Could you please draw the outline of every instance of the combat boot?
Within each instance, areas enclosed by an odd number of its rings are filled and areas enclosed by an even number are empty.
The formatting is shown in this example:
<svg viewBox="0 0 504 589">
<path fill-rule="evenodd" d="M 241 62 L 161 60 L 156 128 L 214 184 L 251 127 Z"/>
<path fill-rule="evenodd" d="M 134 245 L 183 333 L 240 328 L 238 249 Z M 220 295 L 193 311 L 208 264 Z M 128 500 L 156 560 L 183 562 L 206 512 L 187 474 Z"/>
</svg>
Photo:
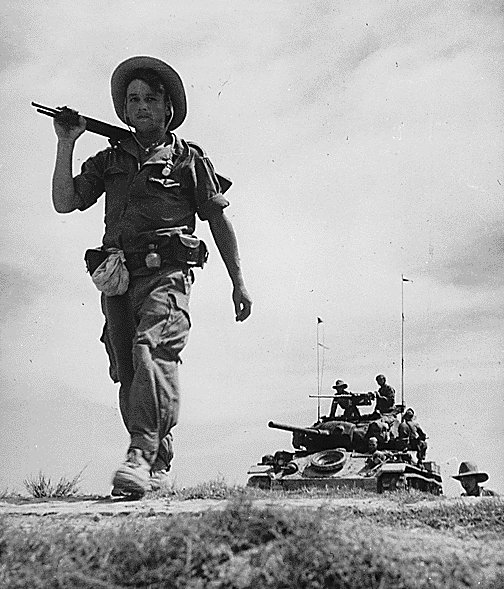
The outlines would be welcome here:
<svg viewBox="0 0 504 589">
<path fill-rule="evenodd" d="M 125 461 L 116 472 L 113 479 L 113 488 L 111 494 L 114 496 L 127 495 L 131 496 L 142 497 L 145 493 L 151 489 L 150 478 L 150 473 L 151 467 L 149 463 L 145 458 L 142 452 L 139 448 L 130 448 Z"/>
<path fill-rule="evenodd" d="M 152 491 L 165 490 L 170 486 L 171 480 L 169 474 L 169 469 L 162 469 L 158 470 L 152 470 L 150 478 L 150 487 Z"/>
</svg>

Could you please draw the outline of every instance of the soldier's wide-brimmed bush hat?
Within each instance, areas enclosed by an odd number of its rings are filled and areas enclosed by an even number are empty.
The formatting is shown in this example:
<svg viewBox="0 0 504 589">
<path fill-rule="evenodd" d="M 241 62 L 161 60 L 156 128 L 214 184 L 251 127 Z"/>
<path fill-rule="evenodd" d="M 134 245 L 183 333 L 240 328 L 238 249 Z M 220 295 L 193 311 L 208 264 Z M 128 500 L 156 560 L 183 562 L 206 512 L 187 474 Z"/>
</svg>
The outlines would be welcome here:
<svg viewBox="0 0 504 589">
<path fill-rule="evenodd" d="M 337 381 L 336 379 L 334 386 L 331 388 L 335 389 L 342 388 L 347 388 L 348 386 L 343 380 L 339 379 Z"/>
<path fill-rule="evenodd" d="M 160 76 L 169 95 L 173 106 L 173 117 L 167 130 L 173 130 L 179 127 L 185 119 L 187 111 L 186 95 L 183 83 L 178 73 L 170 66 L 164 62 L 156 58 L 145 56 L 136 56 L 128 59 L 119 64 L 114 71 L 111 78 L 111 91 L 113 103 L 116 113 L 120 120 L 127 124 L 124 114 L 124 102 L 128 85 L 133 80 L 132 76 L 136 69 L 149 69 L 154 71 Z"/>
<path fill-rule="evenodd" d="M 479 471 L 477 466 L 475 463 L 467 461 L 462 461 L 459 467 L 459 471 L 458 475 L 454 475 L 451 477 L 459 481 L 469 476 L 473 476 L 476 477 L 477 482 L 480 483 L 487 481 L 489 477 L 487 473 Z"/>
</svg>

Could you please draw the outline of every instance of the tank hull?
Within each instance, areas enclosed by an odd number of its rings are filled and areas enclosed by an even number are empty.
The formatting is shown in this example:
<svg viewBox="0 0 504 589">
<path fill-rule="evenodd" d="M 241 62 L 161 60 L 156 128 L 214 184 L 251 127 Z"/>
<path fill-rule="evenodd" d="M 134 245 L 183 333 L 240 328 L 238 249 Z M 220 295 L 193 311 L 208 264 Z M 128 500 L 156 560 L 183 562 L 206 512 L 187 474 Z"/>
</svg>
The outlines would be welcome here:
<svg viewBox="0 0 504 589">
<path fill-rule="evenodd" d="M 247 485 L 264 489 L 297 490 L 306 488 L 335 489 L 361 489 L 378 493 L 403 489 L 416 489 L 437 495 L 442 495 L 442 482 L 437 465 L 428 462 L 426 466 L 414 464 L 405 453 L 392 455 L 382 464 L 370 464 L 370 455 L 339 449 L 322 451 L 317 453 L 293 453 L 291 460 L 284 465 L 260 464 L 252 466 L 248 471 L 249 477 Z"/>
</svg>

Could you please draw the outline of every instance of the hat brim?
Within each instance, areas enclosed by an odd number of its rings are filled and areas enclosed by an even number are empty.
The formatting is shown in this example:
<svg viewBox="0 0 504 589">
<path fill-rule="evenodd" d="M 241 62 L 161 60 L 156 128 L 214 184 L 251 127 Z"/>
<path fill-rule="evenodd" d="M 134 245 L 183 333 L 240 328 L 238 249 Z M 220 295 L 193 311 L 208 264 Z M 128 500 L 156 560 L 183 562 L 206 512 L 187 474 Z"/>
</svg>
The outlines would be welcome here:
<svg viewBox="0 0 504 589">
<path fill-rule="evenodd" d="M 452 475 L 452 478 L 459 481 L 466 478 L 470 476 L 475 477 L 478 483 L 482 483 L 488 481 L 489 477 L 487 473 L 479 472 L 466 472 L 468 473 L 464 473 L 457 475 Z"/>
<path fill-rule="evenodd" d="M 331 388 L 335 389 L 344 388 L 344 389 L 348 388 L 348 385 L 347 384 L 343 384 L 343 385 L 334 386 Z"/>
<path fill-rule="evenodd" d="M 121 121 L 127 124 L 124 115 L 124 104 L 127 88 L 132 79 L 132 75 L 134 71 L 141 68 L 153 70 L 160 76 L 169 95 L 173 106 L 173 117 L 167 130 L 173 130 L 179 127 L 185 119 L 187 112 L 187 104 L 184 86 L 180 77 L 176 71 L 170 66 L 164 62 L 156 58 L 145 56 L 137 56 L 130 58 L 119 64 L 112 74 L 111 81 L 111 93 L 115 111 Z"/>
</svg>

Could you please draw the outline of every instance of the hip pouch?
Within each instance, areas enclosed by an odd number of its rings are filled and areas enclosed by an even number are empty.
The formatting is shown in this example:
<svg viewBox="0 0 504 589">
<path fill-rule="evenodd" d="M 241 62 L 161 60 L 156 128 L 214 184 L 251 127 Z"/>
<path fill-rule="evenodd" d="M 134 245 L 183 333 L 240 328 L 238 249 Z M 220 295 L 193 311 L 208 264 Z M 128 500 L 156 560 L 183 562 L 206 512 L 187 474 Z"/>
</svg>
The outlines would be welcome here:
<svg viewBox="0 0 504 589">
<path fill-rule="evenodd" d="M 97 248 L 97 249 L 87 249 L 84 255 L 84 259 L 87 271 L 91 276 L 97 268 L 106 260 L 109 254 L 106 250 L 101 249 Z"/>
<path fill-rule="evenodd" d="M 208 250 L 204 241 L 193 235 L 180 233 L 171 237 L 169 245 L 170 255 L 174 261 L 179 262 L 192 267 L 203 267 L 208 258 Z"/>
<path fill-rule="evenodd" d="M 87 250 L 85 254 L 85 261 L 93 282 L 97 288 L 107 296 L 118 296 L 123 294 L 127 291 L 129 284 L 129 273 L 126 264 L 124 251 L 113 248 L 106 250 Z M 100 258 L 103 261 L 99 262 Z"/>
</svg>

